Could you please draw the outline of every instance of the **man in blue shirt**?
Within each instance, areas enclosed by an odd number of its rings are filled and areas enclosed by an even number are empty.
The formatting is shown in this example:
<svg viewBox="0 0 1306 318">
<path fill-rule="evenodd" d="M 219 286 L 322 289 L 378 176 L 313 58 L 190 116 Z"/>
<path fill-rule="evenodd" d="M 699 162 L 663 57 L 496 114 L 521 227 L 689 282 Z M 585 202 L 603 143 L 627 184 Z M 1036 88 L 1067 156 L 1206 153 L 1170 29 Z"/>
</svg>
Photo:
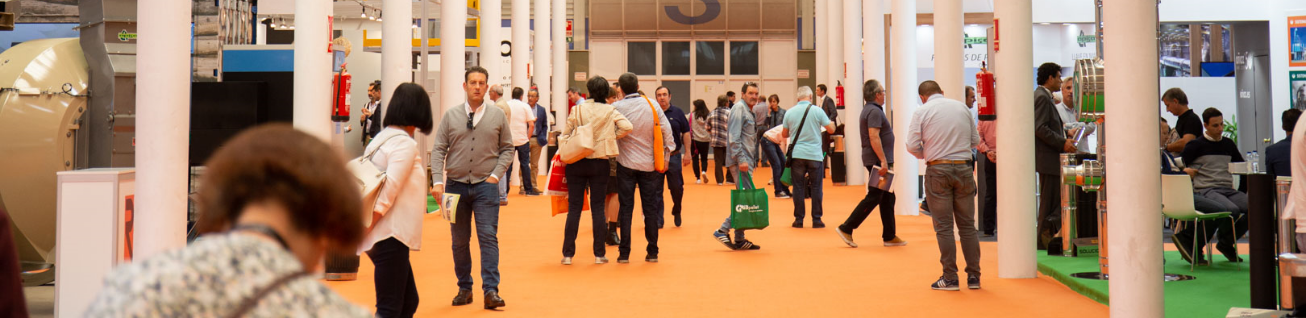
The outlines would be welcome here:
<svg viewBox="0 0 1306 318">
<path fill-rule="evenodd" d="M 1285 139 L 1266 148 L 1266 153 L 1264 166 L 1269 174 L 1277 176 L 1291 176 L 1290 162 L 1291 148 L 1291 142 L 1293 134 L 1293 130 L 1303 111 L 1294 108 L 1284 111 L 1281 118 L 1282 122 L 1282 127 L 1285 131 L 1287 135 Z"/>
<path fill-rule="evenodd" d="M 678 107 L 671 105 L 669 89 L 664 86 L 660 86 L 655 91 L 656 99 L 672 127 L 673 136 L 676 148 L 671 154 L 667 164 L 666 183 L 672 197 L 673 203 L 672 212 L 675 226 L 679 227 L 682 223 L 681 206 L 684 190 L 683 167 L 691 163 L 682 159 L 686 149 L 691 128 L 685 112 Z M 659 228 L 665 224 L 665 219 L 663 216 L 659 222 Z"/>
<path fill-rule="evenodd" d="M 796 228 L 802 228 L 805 215 L 805 198 L 812 197 L 812 228 L 824 228 L 821 218 L 823 214 L 822 201 L 822 183 L 824 175 L 824 156 L 821 132 L 833 132 L 836 126 L 825 113 L 811 103 L 813 93 L 810 87 L 804 86 L 798 89 L 797 96 L 799 103 L 790 109 L 785 116 L 781 136 L 785 138 L 796 137 L 790 139 L 789 162 L 794 193 L 793 198 L 795 222 L 791 225 Z"/>
<path fill-rule="evenodd" d="M 533 132 L 530 141 L 530 171 L 536 172 L 530 176 L 532 186 L 540 184 L 536 180 L 539 171 L 539 158 L 543 146 L 547 145 L 547 138 L 550 130 L 549 121 L 549 113 L 546 108 L 539 104 L 539 93 L 536 88 L 532 88 L 528 94 L 529 105 L 531 105 L 535 114 L 536 119 Z M 537 188 L 532 188 L 532 192 L 542 192 Z"/>
<path fill-rule="evenodd" d="M 730 109 L 729 120 L 727 127 L 728 135 L 726 166 L 730 168 L 731 174 L 736 175 L 736 180 L 743 187 L 745 180 L 751 180 L 750 174 L 757 166 L 758 150 L 757 146 L 756 119 L 750 108 L 757 104 L 759 88 L 755 82 L 746 82 L 741 89 L 743 93 L 741 102 L 736 104 Z M 713 232 L 714 238 L 733 250 L 757 250 L 761 247 L 747 240 L 743 229 L 734 229 L 735 236 L 733 243 L 728 233 L 732 227 L 731 218 L 727 217 L 719 229 Z M 753 184 L 748 184 L 747 188 L 754 188 Z"/>
</svg>

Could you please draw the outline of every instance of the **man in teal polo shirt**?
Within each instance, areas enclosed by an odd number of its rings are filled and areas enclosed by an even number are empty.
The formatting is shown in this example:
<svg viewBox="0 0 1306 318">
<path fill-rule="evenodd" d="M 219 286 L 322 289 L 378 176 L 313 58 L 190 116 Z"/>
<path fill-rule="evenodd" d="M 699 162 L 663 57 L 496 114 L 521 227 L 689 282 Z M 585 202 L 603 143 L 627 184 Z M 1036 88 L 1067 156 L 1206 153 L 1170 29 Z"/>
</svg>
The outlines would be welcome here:
<svg viewBox="0 0 1306 318">
<path fill-rule="evenodd" d="M 822 131 L 833 133 L 835 126 L 831 120 L 822 110 L 811 103 L 813 93 L 810 87 L 804 86 L 798 89 L 797 96 L 799 103 L 789 109 L 784 118 L 782 136 L 786 138 L 793 136 L 798 138 L 791 138 L 789 152 L 792 183 L 795 221 L 791 226 L 802 229 L 805 215 L 805 198 L 812 197 L 812 228 L 824 228 L 824 223 L 820 220 L 823 214 L 822 201 L 822 185 L 824 174 L 824 158 L 822 146 Z"/>
</svg>

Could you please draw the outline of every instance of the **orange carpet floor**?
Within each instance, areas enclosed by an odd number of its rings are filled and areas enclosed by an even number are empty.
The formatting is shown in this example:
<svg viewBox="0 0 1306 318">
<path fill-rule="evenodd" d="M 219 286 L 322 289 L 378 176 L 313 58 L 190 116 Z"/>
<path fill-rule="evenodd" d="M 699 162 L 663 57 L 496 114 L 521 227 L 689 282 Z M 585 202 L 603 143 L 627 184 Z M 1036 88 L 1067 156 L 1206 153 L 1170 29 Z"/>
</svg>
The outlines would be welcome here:
<svg viewBox="0 0 1306 318">
<path fill-rule="evenodd" d="M 836 316 L 875 317 L 1026 317 L 1057 313 L 1080 317 L 1106 317 L 1109 308 L 1078 294 L 1050 278 L 1000 279 L 997 274 L 997 243 L 982 243 L 983 290 L 971 290 L 963 288 L 960 292 L 934 291 L 928 287 L 941 275 L 937 245 L 929 216 L 897 216 L 898 235 L 910 243 L 902 247 L 882 247 L 878 210 L 854 234 L 861 248 L 850 248 L 841 241 L 835 231 L 866 192 L 861 186 L 834 187 L 828 177 L 824 187 L 825 229 L 811 229 L 809 218 L 802 229 L 792 228 L 792 200 L 770 199 L 771 228 L 747 233 L 750 240 L 764 247 L 757 251 L 729 251 L 710 235 L 728 215 L 730 185 L 694 184 L 692 172 L 687 168 L 682 227 L 675 227 L 670 220 L 671 198 L 666 194 L 668 224 L 660 233 L 660 263 L 645 263 L 643 221 L 637 206 L 630 264 L 616 264 L 617 247 L 607 247 L 608 264 L 593 265 L 589 216 L 583 214 L 573 266 L 560 265 L 565 215 L 550 217 L 549 197 L 522 197 L 512 190 L 509 205 L 500 209 L 501 295 L 508 305 L 497 312 L 482 309 L 478 253 L 474 234 L 472 245 L 475 303 L 455 308 L 449 304 L 457 290 L 450 247 L 450 227 L 437 214 L 429 214 L 425 220 L 422 251 L 412 252 L 411 259 L 421 300 L 417 317 L 469 316 L 556 317 L 594 316 L 651 317 L 817 317 Z M 329 286 L 354 303 L 373 310 L 375 303 L 372 264 L 364 256 L 357 281 L 327 282 Z M 757 178 L 759 189 L 770 177 L 770 171 L 762 167 Z"/>
</svg>

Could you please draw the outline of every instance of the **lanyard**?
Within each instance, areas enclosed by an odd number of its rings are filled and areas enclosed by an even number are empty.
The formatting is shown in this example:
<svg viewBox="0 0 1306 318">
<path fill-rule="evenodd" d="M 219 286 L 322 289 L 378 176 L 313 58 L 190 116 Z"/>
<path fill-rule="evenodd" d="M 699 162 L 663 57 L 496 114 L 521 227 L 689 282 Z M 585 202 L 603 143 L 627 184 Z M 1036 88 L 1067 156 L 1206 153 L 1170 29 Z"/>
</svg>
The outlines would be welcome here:
<svg viewBox="0 0 1306 318">
<path fill-rule="evenodd" d="M 234 227 L 231 231 L 247 231 L 259 233 L 270 237 L 277 241 L 282 247 L 289 251 L 290 249 L 287 243 L 282 236 L 269 226 L 268 225 L 253 223 L 255 224 L 241 224 Z"/>
</svg>

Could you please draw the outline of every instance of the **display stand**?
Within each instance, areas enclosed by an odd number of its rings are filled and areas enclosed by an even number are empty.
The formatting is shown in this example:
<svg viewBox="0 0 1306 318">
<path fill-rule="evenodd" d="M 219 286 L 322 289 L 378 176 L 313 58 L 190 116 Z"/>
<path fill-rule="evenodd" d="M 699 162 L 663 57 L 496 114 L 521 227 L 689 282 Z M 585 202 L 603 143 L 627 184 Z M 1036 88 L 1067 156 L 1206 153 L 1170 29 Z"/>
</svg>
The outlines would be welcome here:
<svg viewBox="0 0 1306 318">
<path fill-rule="evenodd" d="M 55 316 L 74 316 L 82 314 L 95 298 L 100 290 L 106 275 L 116 266 L 130 261 L 133 255 L 135 172 L 133 168 L 99 168 L 82 170 L 57 172 L 56 244 L 55 251 Z"/>
</svg>

